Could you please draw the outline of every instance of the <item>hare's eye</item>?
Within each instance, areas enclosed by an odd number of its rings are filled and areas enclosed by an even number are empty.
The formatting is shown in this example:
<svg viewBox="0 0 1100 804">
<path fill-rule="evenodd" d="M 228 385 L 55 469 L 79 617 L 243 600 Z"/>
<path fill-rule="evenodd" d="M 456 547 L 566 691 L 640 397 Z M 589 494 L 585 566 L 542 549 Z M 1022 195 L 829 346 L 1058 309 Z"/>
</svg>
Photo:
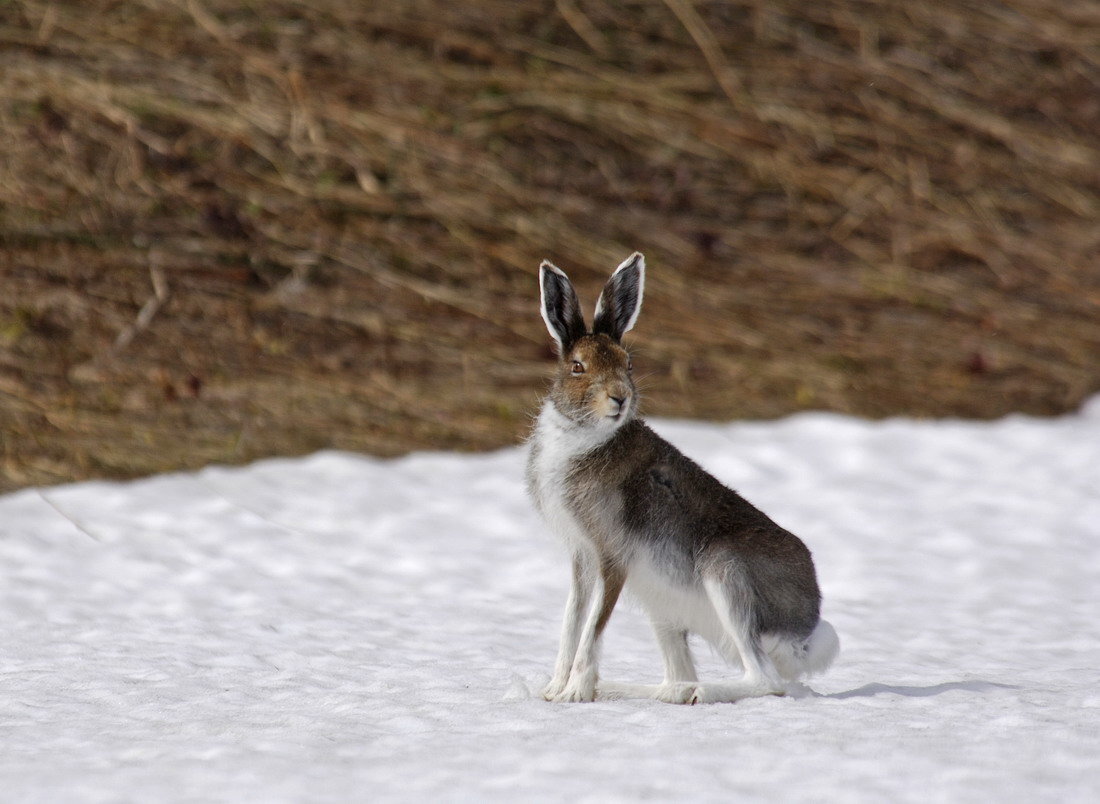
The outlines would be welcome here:
<svg viewBox="0 0 1100 804">
<path fill-rule="evenodd" d="M 628 373 L 629 372 L 633 370 L 633 364 L 632 359 L 628 357 L 627 366 Z"/>
<path fill-rule="evenodd" d="M 575 375 L 583 374 L 585 372 L 585 368 L 583 364 L 579 361 L 573 361 L 571 371 L 572 374 Z"/>
</svg>

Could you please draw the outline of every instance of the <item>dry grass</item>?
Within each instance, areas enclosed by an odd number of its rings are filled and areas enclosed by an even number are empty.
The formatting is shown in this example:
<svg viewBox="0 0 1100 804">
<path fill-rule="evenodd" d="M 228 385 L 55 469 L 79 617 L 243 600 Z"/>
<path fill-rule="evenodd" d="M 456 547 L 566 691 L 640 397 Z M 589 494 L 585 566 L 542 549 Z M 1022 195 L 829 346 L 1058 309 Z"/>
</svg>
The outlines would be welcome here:
<svg viewBox="0 0 1100 804">
<path fill-rule="evenodd" d="M 1096 5 L 1044 0 L 916 4 L 902 0 L 558 1 L 235 2 L 146 0 L 142 2 L 11 2 L 0 4 L 0 359 L 0 489 L 93 476 L 120 476 L 334 446 L 392 455 L 411 448 L 482 448 L 516 441 L 542 387 L 549 348 L 535 309 L 535 265 L 547 255 L 571 273 L 592 300 L 602 276 L 631 250 L 645 250 L 651 269 L 645 313 L 635 336 L 651 414 L 704 417 L 768 417 L 806 408 L 887 414 L 992 416 L 1015 410 L 1046 414 L 1068 410 L 1100 387 L 1100 14 Z"/>
</svg>

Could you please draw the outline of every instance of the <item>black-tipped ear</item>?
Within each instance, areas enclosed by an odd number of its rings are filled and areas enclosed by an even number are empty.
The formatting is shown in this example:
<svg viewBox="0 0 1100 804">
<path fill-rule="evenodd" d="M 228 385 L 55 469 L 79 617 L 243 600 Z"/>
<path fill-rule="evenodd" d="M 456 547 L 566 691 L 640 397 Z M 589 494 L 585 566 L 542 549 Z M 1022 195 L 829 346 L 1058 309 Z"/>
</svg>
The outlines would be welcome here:
<svg viewBox="0 0 1100 804">
<path fill-rule="evenodd" d="M 558 346 L 560 355 L 566 355 L 577 340 L 586 334 L 586 330 L 579 302 L 572 284 L 565 273 L 548 261 L 543 261 L 540 267 L 541 312 L 548 329 Z"/>
<path fill-rule="evenodd" d="M 608 335 L 617 341 L 634 326 L 640 311 L 644 288 L 645 270 L 644 256 L 640 253 L 636 252 L 620 264 L 605 286 L 597 304 L 593 326 L 594 333 L 602 333 Z"/>
</svg>

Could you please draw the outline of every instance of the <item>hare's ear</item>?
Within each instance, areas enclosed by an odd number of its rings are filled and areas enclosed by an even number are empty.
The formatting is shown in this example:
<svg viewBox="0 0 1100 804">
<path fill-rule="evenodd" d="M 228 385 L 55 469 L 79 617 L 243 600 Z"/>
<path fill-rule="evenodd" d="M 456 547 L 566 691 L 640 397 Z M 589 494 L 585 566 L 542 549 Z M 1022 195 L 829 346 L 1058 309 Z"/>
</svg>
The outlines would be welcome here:
<svg viewBox="0 0 1100 804">
<path fill-rule="evenodd" d="M 540 267 L 541 313 L 549 331 L 559 347 L 559 354 L 565 356 L 577 340 L 586 334 L 586 330 L 579 302 L 572 284 L 565 273 L 548 261 L 543 261 Z"/>
<path fill-rule="evenodd" d="M 644 288 L 645 270 L 644 256 L 636 251 L 631 257 L 621 263 L 606 284 L 597 303 L 593 325 L 593 333 L 603 333 L 608 335 L 617 341 L 634 326 L 640 311 Z"/>
</svg>

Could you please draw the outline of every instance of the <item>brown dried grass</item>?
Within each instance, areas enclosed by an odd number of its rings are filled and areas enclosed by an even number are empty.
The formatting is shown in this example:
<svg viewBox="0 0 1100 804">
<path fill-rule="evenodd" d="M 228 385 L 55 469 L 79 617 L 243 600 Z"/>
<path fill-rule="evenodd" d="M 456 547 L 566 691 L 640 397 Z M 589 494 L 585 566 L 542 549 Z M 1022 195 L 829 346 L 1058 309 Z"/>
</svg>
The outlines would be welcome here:
<svg viewBox="0 0 1100 804">
<path fill-rule="evenodd" d="M 702 417 L 771 416 L 811 407 L 865 414 L 996 416 L 1013 409 L 1046 414 L 1067 410 L 1100 387 L 1100 17 L 1097 5 L 1034 0 L 916 4 L 899 0 L 551 1 L 267 3 L 148 0 L 141 2 L 12 2 L 0 12 L 0 199 L 0 409 L 4 450 L 0 488 L 94 476 L 120 476 L 334 446 L 391 455 L 415 447 L 484 448 L 518 439 L 541 388 L 548 350 L 534 304 L 534 266 L 547 255 L 560 263 L 592 298 L 606 272 L 632 249 L 645 250 L 651 267 L 646 308 L 637 336 L 651 413 Z"/>
</svg>

